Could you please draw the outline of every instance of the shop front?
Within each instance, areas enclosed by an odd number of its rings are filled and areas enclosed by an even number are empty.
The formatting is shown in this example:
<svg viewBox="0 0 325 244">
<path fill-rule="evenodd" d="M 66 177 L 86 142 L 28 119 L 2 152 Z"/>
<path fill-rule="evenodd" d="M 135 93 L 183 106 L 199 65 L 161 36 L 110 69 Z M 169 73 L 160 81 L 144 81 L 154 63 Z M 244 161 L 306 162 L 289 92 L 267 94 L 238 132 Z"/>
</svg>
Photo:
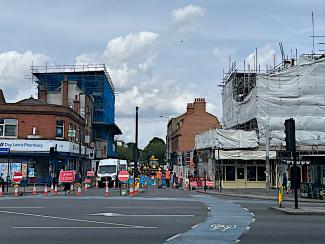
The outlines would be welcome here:
<svg viewBox="0 0 325 244">
<path fill-rule="evenodd" d="M 24 178 L 27 178 L 29 183 L 34 183 L 41 184 L 50 182 L 52 177 L 58 173 L 61 169 L 67 170 L 68 169 L 72 169 L 76 170 L 82 174 L 86 174 L 86 172 L 90 167 L 91 157 L 94 153 L 93 150 L 82 146 L 79 155 L 79 145 L 75 143 L 67 141 L 49 140 L 10 140 L 0 140 L 0 148 L 9 148 L 8 154 L 0 154 L 0 174 L 2 174 L 4 178 L 7 178 L 8 172 L 11 179 L 14 172 L 22 172 Z M 57 152 L 55 160 L 51 159 L 50 152 L 51 147 L 56 148 Z M 78 163 L 81 159 L 81 164 Z"/>
</svg>

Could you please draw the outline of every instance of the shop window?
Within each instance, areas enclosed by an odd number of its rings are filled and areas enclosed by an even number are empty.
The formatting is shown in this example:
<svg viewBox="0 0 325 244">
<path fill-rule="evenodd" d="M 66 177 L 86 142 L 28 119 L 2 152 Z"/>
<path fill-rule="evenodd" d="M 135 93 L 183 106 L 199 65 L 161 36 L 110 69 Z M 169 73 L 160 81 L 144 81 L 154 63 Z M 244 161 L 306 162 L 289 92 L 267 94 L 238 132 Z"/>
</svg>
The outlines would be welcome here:
<svg viewBox="0 0 325 244">
<path fill-rule="evenodd" d="M 260 181 L 266 181 L 266 174 L 265 176 L 266 167 L 264 166 L 260 166 L 258 167 L 257 168 L 257 180 Z"/>
<path fill-rule="evenodd" d="M 250 181 L 256 181 L 256 166 L 247 166 L 247 180 Z"/>
<path fill-rule="evenodd" d="M 60 138 L 63 139 L 64 137 L 64 121 L 56 121 L 56 138 Z"/>
<path fill-rule="evenodd" d="M 235 166 L 226 166 L 226 181 L 235 181 Z"/>
<path fill-rule="evenodd" d="M 16 119 L 0 119 L 0 137 L 17 137 L 17 128 L 18 120 Z"/>
<path fill-rule="evenodd" d="M 238 167 L 237 170 L 237 179 L 245 179 L 244 168 L 245 167 Z"/>
</svg>

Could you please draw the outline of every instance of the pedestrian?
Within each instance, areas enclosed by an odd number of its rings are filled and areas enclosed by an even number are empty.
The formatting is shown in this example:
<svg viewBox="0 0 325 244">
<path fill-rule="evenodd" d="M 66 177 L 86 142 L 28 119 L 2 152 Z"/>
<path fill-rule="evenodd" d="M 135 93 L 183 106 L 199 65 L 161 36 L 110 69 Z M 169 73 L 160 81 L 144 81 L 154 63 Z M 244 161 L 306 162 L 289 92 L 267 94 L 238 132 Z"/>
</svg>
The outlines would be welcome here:
<svg viewBox="0 0 325 244">
<path fill-rule="evenodd" d="M 167 188 L 171 187 L 170 186 L 170 181 L 171 177 L 169 169 L 167 167 L 167 170 L 165 172 L 165 176 Z"/>
<path fill-rule="evenodd" d="M 158 183 L 157 181 L 158 187 L 159 189 L 161 187 L 162 179 L 162 173 L 160 168 L 156 174 L 156 176 Z"/>
<path fill-rule="evenodd" d="M 2 188 L 2 192 L 4 192 L 5 183 L 3 175 L 3 173 L 1 173 L 0 182 L 0 187 Z"/>
<path fill-rule="evenodd" d="M 283 179 L 282 184 L 283 188 L 287 193 L 287 182 L 288 184 L 286 173 L 283 174 Z"/>
<path fill-rule="evenodd" d="M 176 188 L 177 186 L 177 179 L 176 172 L 174 172 L 173 175 L 173 184 Z"/>
<path fill-rule="evenodd" d="M 291 190 L 291 180 L 292 179 L 288 178 L 287 185 L 287 190 L 288 188 L 287 194 L 289 190 L 290 192 Z"/>
</svg>

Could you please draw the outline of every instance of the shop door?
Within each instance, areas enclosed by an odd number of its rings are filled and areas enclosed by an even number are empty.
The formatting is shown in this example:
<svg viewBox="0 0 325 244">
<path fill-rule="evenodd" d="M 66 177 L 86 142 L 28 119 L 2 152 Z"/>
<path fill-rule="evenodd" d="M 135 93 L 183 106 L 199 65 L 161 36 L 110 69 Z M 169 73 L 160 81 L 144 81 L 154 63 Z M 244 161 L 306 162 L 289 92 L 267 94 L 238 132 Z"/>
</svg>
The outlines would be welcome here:
<svg viewBox="0 0 325 244">
<path fill-rule="evenodd" d="M 245 168 L 243 167 L 237 167 L 237 186 L 240 188 L 245 188 Z"/>
</svg>

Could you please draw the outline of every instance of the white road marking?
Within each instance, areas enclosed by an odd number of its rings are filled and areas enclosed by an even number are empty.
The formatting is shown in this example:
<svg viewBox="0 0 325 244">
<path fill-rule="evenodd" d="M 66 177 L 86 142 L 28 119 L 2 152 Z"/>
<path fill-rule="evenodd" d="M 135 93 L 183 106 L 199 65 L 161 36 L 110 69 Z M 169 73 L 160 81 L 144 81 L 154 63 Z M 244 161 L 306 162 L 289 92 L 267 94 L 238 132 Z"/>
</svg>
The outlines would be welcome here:
<svg viewBox="0 0 325 244">
<path fill-rule="evenodd" d="M 250 230 L 251 227 L 247 226 L 249 227 L 246 227 L 246 230 Z"/>
<path fill-rule="evenodd" d="M 144 227 L 138 226 L 133 227 L 119 226 L 100 226 L 96 227 L 92 226 L 17 226 L 13 227 L 10 228 L 14 229 L 155 229 L 158 227 L 148 227 L 142 226 Z"/>
<path fill-rule="evenodd" d="M 168 242 L 176 238 L 182 234 L 177 234 L 165 240 L 165 242 Z"/>
<path fill-rule="evenodd" d="M 192 225 L 191 229 L 197 228 L 196 227 L 200 224 L 197 224 L 193 226 Z"/>
<path fill-rule="evenodd" d="M 0 206 L 0 209 L 42 209 L 45 207 L 35 207 L 37 206 L 33 207 L 20 207 L 6 206 Z"/>
<path fill-rule="evenodd" d="M 35 214 L 27 213 L 15 212 L 0 210 L 0 213 L 4 213 L 18 215 L 28 216 L 45 218 L 54 219 L 65 220 L 69 221 L 82 222 L 99 224 L 112 225 L 118 226 L 131 227 L 144 228 L 144 226 L 140 226 L 124 224 L 113 223 L 97 221 L 87 220 L 82 219 L 78 219 L 62 217 L 51 216 Z M 156 227 L 151 227 L 154 228 L 158 228 Z"/>
<path fill-rule="evenodd" d="M 195 215 L 170 215 L 165 214 L 149 215 L 131 214 L 132 215 L 126 214 L 128 215 L 116 213 L 96 213 L 94 214 L 88 214 L 86 215 L 98 216 L 115 217 L 194 217 Z"/>
<path fill-rule="evenodd" d="M 253 217 L 252 222 L 255 222 L 257 220 L 254 218 Z"/>
<path fill-rule="evenodd" d="M 234 241 L 236 242 L 234 243 L 239 243 L 240 241 L 240 239 L 238 239 Z"/>
<path fill-rule="evenodd" d="M 247 211 L 248 211 L 248 208 L 242 208 Z"/>
<path fill-rule="evenodd" d="M 147 206 L 149 207 L 141 206 L 129 206 L 131 207 L 125 206 L 120 207 L 116 206 L 109 206 L 104 208 L 113 209 L 201 209 L 201 207 L 155 207 Z"/>
</svg>

